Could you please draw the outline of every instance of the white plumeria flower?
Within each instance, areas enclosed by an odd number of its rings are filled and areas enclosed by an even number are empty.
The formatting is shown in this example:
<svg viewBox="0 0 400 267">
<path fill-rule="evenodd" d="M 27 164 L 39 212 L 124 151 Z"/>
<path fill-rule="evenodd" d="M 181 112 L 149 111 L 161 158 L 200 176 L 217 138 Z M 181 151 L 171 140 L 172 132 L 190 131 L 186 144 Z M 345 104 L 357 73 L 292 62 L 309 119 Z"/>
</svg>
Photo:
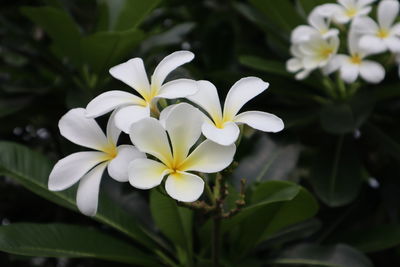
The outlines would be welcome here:
<svg viewBox="0 0 400 267">
<path fill-rule="evenodd" d="M 377 0 L 338 0 L 338 4 L 327 4 L 321 5 L 318 10 L 321 15 L 326 16 L 330 16 L 336 22 L 341 24 L 345 24 L 358 17 L 365 16 L 370 12 L 372 8 L 370 4 Z"/>
<path fill-rule="evenodd" d="M 137 159 L 132 161 L 129 166 L 129 181 L 132 186 L 141 189 L 149 189 L 159 185 L 162 181 L 164 176 L 168 175 L 165 185 L 166 192 L 173 198 L 179 201 L 186 202 L 191 202 L 197 200 L 202 194 L 204 187 L 204 183 L 203 179 L 196 175 L 188 172 L 193 171 L 208 173 L 214 173 L 222 170 L 231 164 L 236 148 L 234 144 L 227 146 L 222 146 L 209 140 L 204 141 L 199 145 L 190 153 L 188 152 L 197 141 L 201 135 L 201 125 L 203 121 L 203 116 L 199 110 L 190 105 L 185 103 L 180 103 L 167 110 L 168 114 L 162 112 L 160 118 L 163 118 L 165 127 L 163 127 L 162 123 L 154 118 L 146 118 L 139 121 L 132 125 L 130 133 L 130 137 L 133 144 L 140 150 L 155 157 L 158 161 L 150 159 Z"/>
<path fill-rule="evenodd" d="M 327 39 L 322 38 L 320 35 L 312 35 L 309 41 L 299 44 L 298 49 L 301 53 L 303 55 L 302 60 L 302 64 L 304 69 L 308 70 L 312 70 L 325 67 L 333 56 L 336 54 L 339 46 L 339 39 L 337 36 L 333 36 Z"/>
<path fill-rule="evenodd" d="M 393 25 L 399 13 L 399 2 L 394 0 L 386 0 L 380 2 L 378 6 L 377 15 L 378 24 L 369 17 L 363 17 L 357 18 L 354 22 L 354 30 L 363 35 L 360 40 L 360 47 L 375 53 L 385 52 L 388 48 L 393 53 L 400 53 L 400 22 Z"/>
<path fill-rule="evenodd" d="M 135 95 L 127 92 L 115 90 L 106 92 L 93 99 L 88 105 L 86 109 L 86 116 L 92 118 L 100 116 L 117 108 L 115 119 L 117 127 L 126 133 L 129 131 L 131 124 L 143 118 L 150 116 L 151 109 L 156 109 L 157 100 L 161 98 L 172 99 L 184 97 L 195 93 L 197 90 L 196 82 L 189 79 L 178 79 L 162 84 L 169 73 L 181 65 L 191 61 L 194 57 L 194 54 L 188 51 L 177 51 L 167 56 L 159 63 L 151 77 L 151 85 L 149 82 L 142 59 L 140 58 L 134 58 L 126 62 L 113 67 L 109 71 L 113 77 L 120 80 L 134 89 L 141 97 Z"/>
<path fill-rule="evenodd" d="M 382 65 L 374 61 L 369 60 L 365 60 L 365 57 L 369 56 L 371 53 L 359 47 L 359 37 L 354 31 L 350 30 L 348 37 L 348 46 L 350 55 L 337 55 L 332 59 L 331 64 L 336 66 L 332 66 L 332 70 L 335 70 L 335 68 L 339 68 L 341 78 L 347 83 L 353 83 L 359 75 L 366 81 L 372 83 L 378 83 L 383 80 L 385 75 L 385 71 Z"/>
<path fill-rule="evenodd" d="M 298 80 L 302 80 L 308 77 L 312 70 L 308 69 L 305 69 L 303 63 L 303 57 L 305 56 L 299 49 L 299 44 L 295 44 L 291 46 L 290 50 L 291 54 L 295 57 L 289 59 L 286 63 L 286 68 L 289 72 L 296 73 L 295 78 Z"/>
<path fill-rule="evenodd" d="M 110 176 L 114 179 L 120 182 L 124 182 L 128 181 L 128 164 L 134 159 L 141 158 L 145 158 L 145 154 L 141 152 L 131 145 L 123 145 L 117 146 L 117 141 L 121 131 L 115 127 L 113 118 L 115 114 L 112 114 L 108 122 L 107 129 L 107 137 L 103 132 L 94 119 L 86 118 L 84 108 L 77 108 L 69 111 L 59 120 L 59 129 L 62 136 L 74 143 L 79 145 L 97 150 L 93 151 L 78 152 L 70 155 L 58 161 L 53 168 L 49 177 L 48 186 L 51 191 L 59 191 L 67 189 L 80 180 L 76 198 L 77 206 L 82 213 L 89 216 L 94 216 L 97 212 L 99 188 L 102 175 L 106 167 Z"/>
<path fill-rule="evenodd" d="M 297 27 L 292 31 L 291 36 L 291 42 L 295 44 L 298 43 L 310 40 L 311 35 L 320 34 L 324 39 L 328 38 L 332 36 L 337 36 L 340 32 L 336 29 L 330 29 L 330 23 L 331 19 L 329 17 L 323 16 L 319 10 L 320 6 L 314 8 L 308 18 L 308 23 L 312 26 L 306 25 L 301 25 Z"/>
<path fill-rule="evenodd" d="M 237 125 L 244 123 L 255 129 L 267 132 L 280 132 L 284 127 L 282 120 L 273 114 L 257 111 L 249 111 L 238 114 L 243 105 L 253 98 L 261 93 L 268 88 L 269 84 L 256 77 L 247 77 L 239 80 L 232 86 L 226 97 L 224 107 L 222 111 L 220 102 L 216 87 L 210 81 L 198 81 L 199 89 L 197 93 L 186 98 L 198 105 L 206 111 L 211 118 L 206 117 L 202 126 L 202 132 L 205 137 L 221 145 L 231 145 L 236 141 L 239 135 L 240 131 Z"/>
</svg>

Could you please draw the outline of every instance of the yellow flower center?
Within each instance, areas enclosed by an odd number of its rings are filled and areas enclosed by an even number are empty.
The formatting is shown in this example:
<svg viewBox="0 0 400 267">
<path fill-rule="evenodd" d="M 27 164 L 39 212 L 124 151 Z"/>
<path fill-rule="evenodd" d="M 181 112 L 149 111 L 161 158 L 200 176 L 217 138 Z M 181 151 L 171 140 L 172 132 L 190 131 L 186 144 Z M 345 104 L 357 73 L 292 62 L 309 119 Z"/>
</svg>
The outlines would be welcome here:
<svg viewBox="0 0 400 267">
<path fill-rule="evenodd" d="M 354 8 L 351 8 L 347 9 L 345 13 L 346 13 L 347 16 L 351 18 L 355 16 L 357 14 L 357 10 Z"/>
<path fill-rule="evenodd" d="M 117 149 L 115 145 L 110 143 L 109 145 L 104 147 L 101 149 L 105 154 L 103 160 L 106 161 L 114 159 L 117 155 Z"/>
<path fill-rule="evenodd" d="M 383 39 L 387 38 L 389 35 L 389 31 L 385 29 L 379 29 L 379 30 L 376 35 L 380 38 Z"/>
<path fill-rule="evenodd" d="M 350 61 L 351 63 L 356 64 L 357 64 L 357 65 L 361 63 L 362 61 L 361 57 L 357 54 L 355 54 L 351 56 Z"/>
<path fill-rule="evenodd" d="M 329 58 L 332 53 L 333 53 L 333 49 L 329 47 L 327 47 L 323 48 L 320 52 L 320 56 L 324 59 L 325 59 Z"/>
</svg>

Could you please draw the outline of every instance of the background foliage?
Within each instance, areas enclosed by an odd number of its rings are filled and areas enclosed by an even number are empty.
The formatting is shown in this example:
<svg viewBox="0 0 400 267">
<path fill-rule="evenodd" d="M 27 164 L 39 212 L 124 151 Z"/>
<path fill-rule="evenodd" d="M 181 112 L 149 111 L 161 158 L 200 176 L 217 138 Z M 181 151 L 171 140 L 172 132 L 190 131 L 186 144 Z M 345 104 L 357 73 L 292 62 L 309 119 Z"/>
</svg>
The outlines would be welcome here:
<svg viewBox="0 0 400 267">
<path fill-rule="evenodd" d="M 58 119 L 70 108 L 85 106 L 89 100 L 103 91 L 126 88 L 107 73 L 110 67 L 132 57 L 142 57 L 150 70 L 166 55 L 181 48 L 191 50 L 197 56 L 193 62 L 174 72 L 172 76 L 212 80 L 223 96 L 235 81 L 244 76 L 258 76 L 271 84 L 268 91 L 247 105 L 245 109 L 258 109 L 276 114 L 285 120 L 285 131 L 275 135 L 255 134 L 247 129 L 236 159 L 240 164 L 231 175 L 227 206 L 234 204 L 241 178 L 247 178 L 246 204 L 241 213 L 223 222 L 222 264 L 228 266 L 298 265 L 339 266 L 400 266 L 400 184 L 399 79 L 396 68 L 391 70 L 381 85 L 363 87 L 356 94 L 344 96 L 328 94 L 317 73 L 301 83 L 285 70 L 285 62 L 289 57 L 289 35 L 294 27 L 305 22 L 306 15 L 315 5 L 327 2 L 323 0 L 248 0 L 197 1 L 166 0 L 30 1 L 24 0 L 1 2 L 0 25 L 0 137 L 0 223 L 0 266 L 106 266 L 111 261 L 142 266 L 155 266 L 161 262 L 170 265 L 209 265 L 210 244 L 210 223 L 207 217 L 180 206 L 156 190 L 140 192 L 127 185 L 103 178 L 99 212 L 93 220 L 75 212 L 75 188 L 57 193 L 47 191 L 48 174 L 56 160 L 78 148 L 60 137 L 57 127 Z"/>
</svg>

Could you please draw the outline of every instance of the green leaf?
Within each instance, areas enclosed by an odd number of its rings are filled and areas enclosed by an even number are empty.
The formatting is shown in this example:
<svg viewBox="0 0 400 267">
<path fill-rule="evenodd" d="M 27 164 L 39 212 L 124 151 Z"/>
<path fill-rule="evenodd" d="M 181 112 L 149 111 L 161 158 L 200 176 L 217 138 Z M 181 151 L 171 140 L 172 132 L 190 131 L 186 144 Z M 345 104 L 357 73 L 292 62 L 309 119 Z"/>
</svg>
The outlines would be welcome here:
<svg viewBox="0 0 400 267">
<path fill-rule="evenodd" d="M 45 224 L 18 223 L 0 227 L 0 250 L 9 253 L 29 256 L 52 257 L 60 257 L 77 258 L 86 257 L 133 264 L 139 264 L 142 266 L 154 266 L 158 263 L 149 255 L 128 244 L 96 230 L 81 226 L 61 224 Z"/>
<path fill-rule="evenodd" d="M 23 7 L 21 10 L 22 14 L 26 16 L 35 23 L 44 29 L 44 30 L 50 37 L 53 41 L 52 45 L 55 53 L 62 59 L 66 56 L 68 58 L 75 64 L 79 65 L 81 56 L 80 47 L 81 32 L 78 26 L 74 21 L 71 16 L 64 11 L 60 9 L 52 7 Z"/>
<path fill-rule="evenodd" d="M 118 32 L 99 32 L 83 38 L 81 44 L 83 59 L 84 63 L 87 63 L 94 72 L 99 73 L 118 63 L 137 46 L 144 37 L 144 35 L 142 31 L 135 29 Z"/>
<path fill-rule="evenodd" d="M 139 0 L 101 0 L 99 4 L 107 6 L 108 12 L 109 30 L 119 31 L 124 30 L 132 29 L 137 27 L 147 16 L 162 0 L 145 0 L 147 1 Z"/>
<path fill-rule="evenodd" d="M 349 246 L 341 244 L 326 247 L 309 244 L 305 244 L 290 248 L 270 263 L 276 264 L 293 265 L 319 266 L 338 267 L 372 267 L 373 265 L 369 259 L 357 250 Z"/>
<path fill-rule="evenodd" d="M 334 103 L 327 105 L 323 107 L 320 113 L 320 122 L 323 129 L 330 133 L 335 134 L 351 133 L 360 127 L 368 118 L 375 105 L 376 100 L 373 94 L 367 92 L 365 93 L 361 93 L 353 97 L 350 101 Z"/>
<path fill-rule="evenodd" d="M 240 183 L 240 179 L 245 178 L 248 184 L 268 180 L 283 180 L 287 178 L 296 166 L 300 152 L 300 145 L 295 143 L 277 142 L 270 138 L 269 135 L 261 134 L 259 135 L 255 135 L 248 139 L 242 139 L 243 145 L 247 150 L 245 155 L 239 160 L 240 162 L 239 166 L 235 169 L 232 175 L 233 177 L 233 183 L 238 187 Z"/>
<path fill-rule="evenodd" d="M 239 58 L 239 62 L 244 65 L 253 69 L 266 72 L 270 74 L 275 74 L 280 76 L 293 78 L 293 75 L 287 71 L 285 65 L 283 61 L 271 60 L 263 59 L 258 57 L 252 56 L 240 56 Z"/>
<path fill-rule="evenodd" d="M 252 195 L 250 202 L 250 207 L 261 207 L 251 214 L 247 214 L 246 218 L 240 223 L 240 234 L 235 242 L 236 246 L 235 255 L 241 256 L 261 242 L 269 238 L 282 229 L 286 227 L 313 217 L 316 213 L 318 209 L 318 205 L 316 201 L 308 191 L 294 183 L 286 181 L 267 181 L 257 186 Z M 275 194 L 280 194 L 280 201 L 267 201 Z"/>
<path fill-rule="evenodd" d="M 3 117 L 7 116 L 19 111 L 20 110 L 27 106 L 31 100 L 31 98 L 27 97 L 14 97 L 10 98 L 2 97 L 2 99 L 0 99 L 0 118 Z"/>
<path fill-rule="evenodd" d="M 321 148 L 314 157 L 313 164 L 311 167 L 310 181 L 318 197 L 326 204 L 332 207 L 336 207 L 345 205 L 351 202 L 357 197 L 364 178 L 364 172 L 363 167 L 359 159 L 355 148 L 351 140 L 350 141 L 344 140 L 344 137 L 339 137 L 336 146 L 330 145 L 331 146 Z"/>
<path fill-rule="evenodd" d="M 375 125 L 371 123 L 367 123 L 363 129 L 364 130 L 365 130 L 367 135 L 371 136 L 377 142 L 381 145 L 384 150 L 384 153 L 387 153 L 397 160 L 400 161 L 400 144 L 396 139 L 392 137 L 386 132 L 382 130 L 378 127 Z"/>
<path fill-rule="evenodd" d="M 313 9 L 319 5 L 320 5 L 328 3 L 335 2 L 332 0 L 297 0 L 297 1 L 300 5 L 305 13 L 305 15 L 309 15 L 312 10 Z"/>
<path fill-rule="evenodd" d="M 168 196 L 163 194 L 156 189 L 152 189 L 150 195 L 150 207 L 152 216 L 157 226 L 164 235 L 178 247 L 178 252 L 186 253 L 186 257 L 183 261 L 190 259 L 192 252 L 192 245 L 193 211 L 187 208 L 178 206 L 175 200 Z"/>
<path fill-rule="evenodd" d="M 250 2 L 262 12 L 263 12 L 266 17 L 277 26 L 278 26 L 278 30 L 282 30 L 288 33 L 294 28 L 304 22 L 300 16 L 295 9 L 294 6 L 290 0 L 281 0 L 277 1 L 267 0 L 250 0 Z"/>
<path fill-rule="evenodd" d="M 375 252 L 388 249 L 396 246 L 400 244 L 400 225 L 380 225 L 371 228 L 360 230 L 353 231 L 344 235 L 343 241 L 362 251 L 366 253 Z"/>
<path fill-rule="evenodd" d="M 31 191 L 41 196 L 46 199 L 73 210 L 77 211 L 75 199 L 75 187 L 59 192 L 53 192 L 48 190 L 47 185 L 49 174 L 54 164 L 42 155 L 33 151 L 26 147 L 12 142 L 0 142 L 0 173 L 14 179 Z M 136 241 L 148 247 L 154 247 L 154 243 L 149 238 L 145 231 L 131 215 L 117 206 L 107 198 L 104 194 L 100 194 L 99 199 L 99 209 L 94 219 L 108 225 L 132 238 Z"/>
</svg>

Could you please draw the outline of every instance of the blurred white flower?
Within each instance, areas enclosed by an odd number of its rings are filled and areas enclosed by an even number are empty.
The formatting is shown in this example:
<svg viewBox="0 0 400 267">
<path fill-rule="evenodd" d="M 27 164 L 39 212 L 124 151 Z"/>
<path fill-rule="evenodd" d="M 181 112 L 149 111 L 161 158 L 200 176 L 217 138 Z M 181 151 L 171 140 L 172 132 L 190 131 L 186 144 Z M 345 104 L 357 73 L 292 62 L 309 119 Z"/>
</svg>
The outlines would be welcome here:
<svg viewBox="0 0 400 267">
<path fill-rule="evenodd" d="M 303 54 L 302 61 L 303 67 L 308 70 L 312 70 L 326 66 L 329 61 L 337 52 L 339 45 L 339 39 L 337 36 L 333 36 L 327 39 L 323 39 L 320 35 L 314 35 L 310 37 L 310 41 L 299 44 L 299 51 Z"/>
<path fill-rule="evenodd" d="M 286 68 L 289 72 L 296 73 L 295 77 L 297 80 L 301 80 L 307 78 L 312 71 L 313 70 L 306 69 L 304 68 L 303 61 L 304 54 L 299 50 L 299 44 L 295 44 L 291 46 L 290 50 L 291 54 L 295 57 L 289 59 L 286 63 Z"/>
<path fill-rule="evenodd" d="M 318 11 L 321 15 L 325 16 L 330 17 L 336 22 L 340 24 L 344 24 L 359 17 L 367 15 L 371 11 L 372 7 L 369 5 L 376 0 L 338 0 L 338 4 L 324 4 L 319 7 Z"/>
<path fill-rule="evenodd" d="M 84 108 L 77 108 L 69 111 L 59 120 L 59 129 L 62 136 L 74 143 L 79 145 L 97 150 L 93 151 L 78 152 L 70 155 L 58 161 L 53 168 L 49 177 L 48 186 L 51 191 L 59 191 L 67 189 L 80 180 L 76 198 L 78 208 L 84 215 L 93 216 L 97 213 L 99 188 L 102 175 L 106 167 L 110 176 L 120 182 L 124 182 L 128 181 L 128 172 L 127 165 L 134 159 L 141 158 L 145 158 L 145 154 L 139 151 L 133 145 L 116 145 L 120 132 L 114 125 L 114 112 L 111 116 L 107 125 L 107 137 L 103 132 L 94 119 L 86 118 Z"/>
<path fill-rule="evenodd" d="M 236 141 L 240 132 L 238 125 L 244 123 L 253 128 L 267 132 L 280 132 L 284 127 L 282 120 L 273 114 L 257 111 L 248 111 L 238 114 L 243 105 L 253 98 L 261 93 L 268 88 L 269 84 L 256 77 L 247 77 L 239 80 L 232 86 L 226 97 L 224 107 L 222 111 L 220 102 L 216 87 L 210 81 L 198 81 L 199 91 L 195 94 L 186 98 L 198 105 L 206 111 L 210 117 L 205 117 L 202 127 L 202 133 L 209 139 L 221 145 L 231 145 Z"/>
<path fill-rule="evenodd" d="M 301 42 L 308 41 L 312 35 L 319 34 L 324 38 L 329 38 L 329 37 L 338 35 L 339 31 L 336 29 L 330 29 L 330 23 L 331 19 L 329 17 L 323 16 L 319 10 L 322 7 L 318 6 L 313 10 L 308 17 L 308 23 L 312 26 L 306 25 L 301 25 L 297 27 L 292 31 L 291 36 L 291 42 L 294 44 Z"/>
<path fill-rule="evenodd" d="M 142 59 L 140 58 L 134 58 L 126 62 L 113 67 L 109 71 L 113 77 L 120 80 L 134 89 L 141 97 L 135 95 L 127 92 L 115 90 L 106 92 L 93 99 L 88 105 L 86 109 L 86 116 L 90 118 L 97 117 L 116 109 L 115 120 L 117 127 L 126 133 L 129 131 L 131 124 L 143 118 L 150 116 L 151 109 L 155 107 L 157 100 L 160 98 L 172 99 L 184 97 L 195 93 L 197 90 L 196 82 L 189 79 L 178 79 L 162 84 L 169 73 L 181 65 L 191 61 L 194 57 L 194 54 L 188 51 L 177 51 L 164 58 L 157 66 L 151 78 L 151 85 L 149 82 Z"/>
<path fill-rule="evenodd" d="M 204 187 L 204 183 L 203 179 L 196 175 L 187 171 L 194 171 L 206 173 L 214 173 L 222 170 L 228 166 L 232 162 L 236 149 L 235 145 L 226 146 L 222 146 L 209 140 L 204 141 L 199 145 L 190 153 L 188 152 L 197 141 L 201 135 L 201 127 L 203 120 L 203 116 L 199 110 L 188 104 L 182 103 L 173 106 L 167 110 L 162 112 L 160 117 L 163 120 L 164 128 L 161 122 L 153 118 L 146 118 L 139 121 L 132 125 L 130 132 L 130 137 L 132 142 L 138 149 L 155 157 L 158 161 L 150 159 L 137 159 L 132 161 L 129 166 L 129 180 L 131 185 L 140 189 L 149 189 L 159 185 L 162 181 L 164 176 L 168 175 L 165 185 L 166 192 L 174 199 L 185 202 L 191 202 L 197 200 L 202 194 Z"/>
<path fill-rule="evenodd" d="M 400 23 L 394 24 L 399 12 L 399 2 L 395 0 L 384 0 L 379 3 L 377 13 L 377 17 L 378 23 L 377 23 L 369 17 L 361 17 L 356 19 L 353 26 L 355 31 L 363 35 L 360 40 L 360 48 L 376 53 L 384 52 L 388 49 L 392 52 L 396 53 L 400 52 Z"/>
<path fill-rule="evenodd" d="M 383 80 L 385 75 L 385 71 L 382 65 L 374 61 L 364 59 L 371 54 L 371 53 L 359 47 L 359 37 L 354 31 L 350 30 L 348 37 L 348 45 L 349 55 L 344 55 L 340 54 L 335 56 L 330 63 L 330 69 L 333 71 L 339 68 L 341 78 L 347 83 L 352 83 L 360 76 L 366 81 L 372 83 L 378 83 Z"/>
</svg>

